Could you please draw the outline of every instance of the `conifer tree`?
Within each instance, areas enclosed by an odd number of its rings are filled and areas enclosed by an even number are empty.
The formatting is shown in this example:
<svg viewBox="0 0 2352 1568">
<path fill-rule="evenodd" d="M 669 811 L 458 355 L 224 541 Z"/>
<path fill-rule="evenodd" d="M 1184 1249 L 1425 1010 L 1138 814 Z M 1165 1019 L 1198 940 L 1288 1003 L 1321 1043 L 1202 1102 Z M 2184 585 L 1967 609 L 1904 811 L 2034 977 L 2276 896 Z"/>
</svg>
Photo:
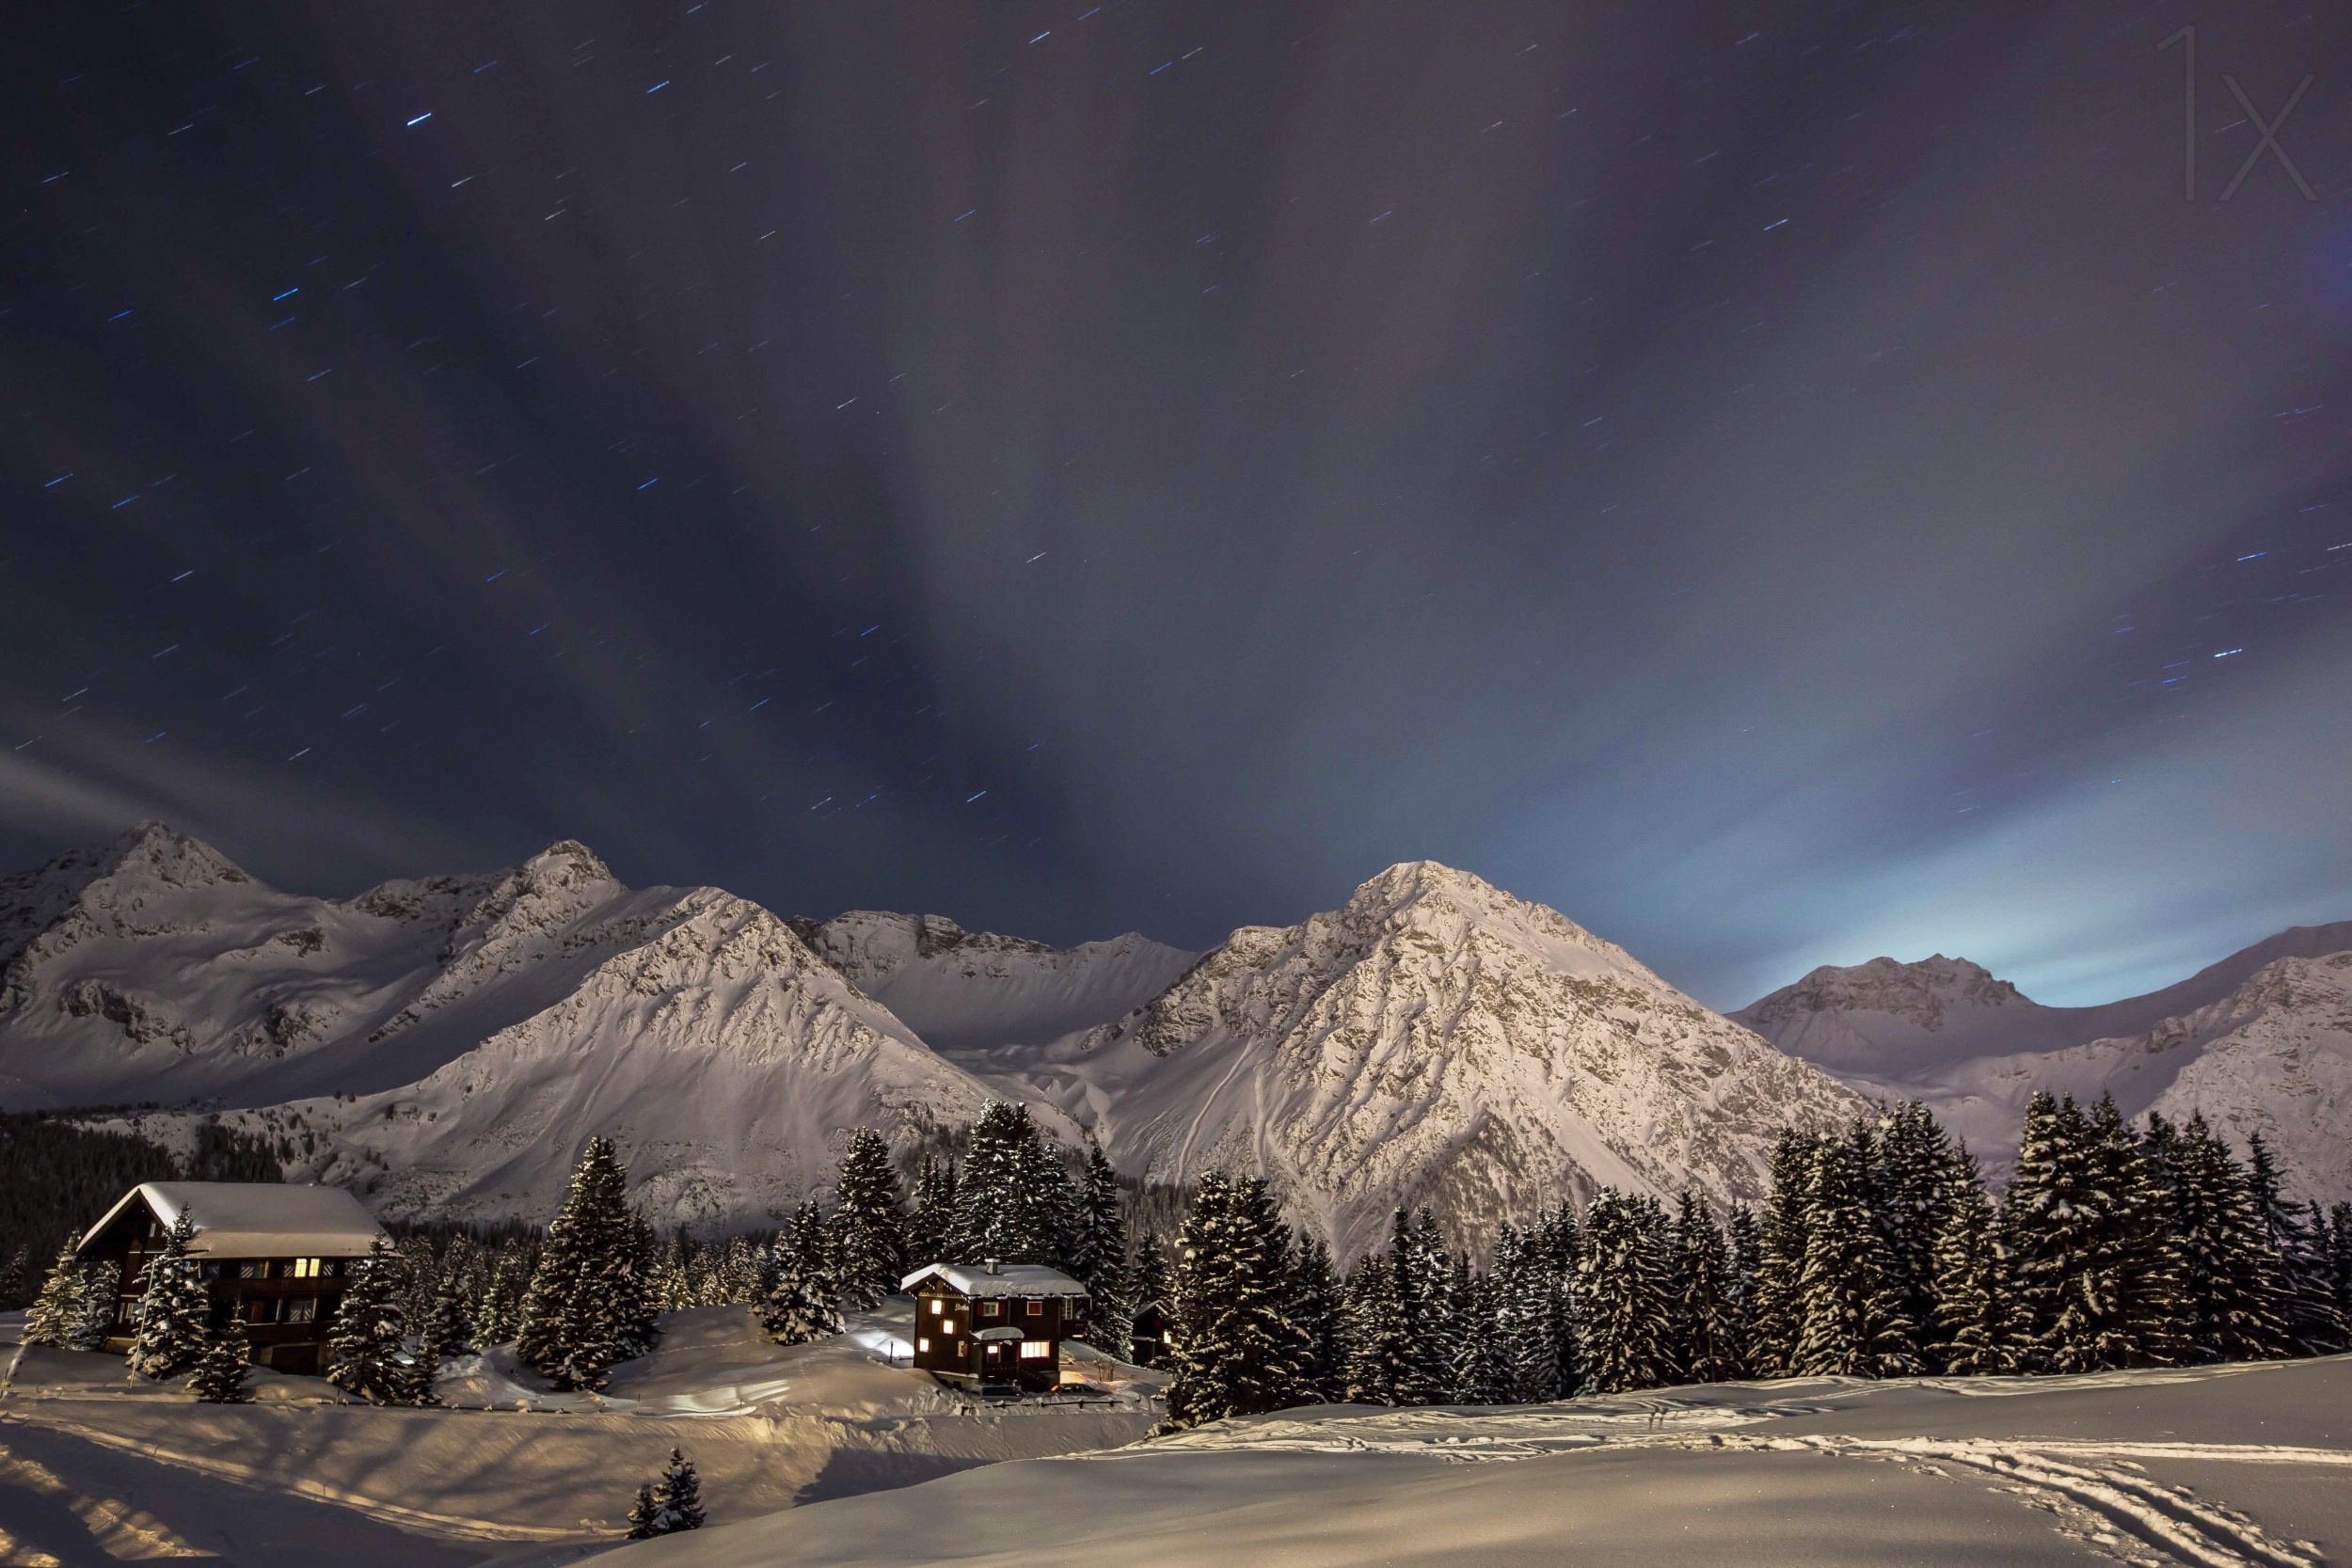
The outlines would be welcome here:
<svg viewBox="0 0 2352 1568">
<path fill-rule="evenodd" d="M 1494 1282 L 1490 1276 L 1477 1275 L 1465 1266 L 1454 1275 L 1452 1316 L 1457 1327 L 1451 1400 L 1455 1403 L 1486 1405 L 1512 1402 L 1516 1389 L 1501 1336 Z"/>
<path fill-rule="evenodd" d="M 905 1240 L 910 1269 L 949 1260 L 957 1212 L 958 1172 L 953 1163 L 926 1157 L 914 1187 Z"/>
<path fill-rule="evenodd" d="M 1299 1372 L 1305 1351 L 1304 1336 L 1289 1316 L 1290 1287 L 1285 1271 L 1287 1234 L 1262 1178 L 1233 1178 L 1216 1170 L 1204 1176 L 1180 1238 L 1172 1282 L 1176 1339 L 1170 1354 L 1174 1374 L 1167 1394 L 1170 1423 L 1184 1428 L 1232 1416 L 1283 1408 L 1310 1396 Z"/>
<path fill-rule="evenodd" d="M 1345 1370 L 1348 1400 L 1358 1402 L 1393 1405 L 1421 1402 L 1420 1380 L 1397 1281 L 1397 1256 L 1393 1247 L 1388 1254 L 1367 1255 L 1348 1276 L 1346 1297 L 1347 1344 Z"/>
<path fill-rule="evenodd" d="M 327 1381 L 342 1390 L 375 1403 L 413 1403 L 418 1394 L 413 1362 L 405 1348 L 407 1326 L 403 1311 L 405 1259 L 379 1237 L 368 1256 L 355 1262 L 324 1346 Z"/>
<path fill-rule="evenodd" d="M 644 1348 L 653 1334 L 648 1281 L 654 1251 L 650 1230 L 629 1212 L 626 1197 L 626 1176 L 611 1141 L 598 1135 L 587 1141 L 564 1203 L 549 1228 L 521 1304 L 516 1338 L 517 1356 L 561 1389 L 600 1389 L 612 1366 Z"/>
<path fill-rule="evenodd" d="M 1398 1403 L 1423 1404 L 1444 1400 L 1451 1386 L 1458 1338 L 1447 1306 L 1451 1261 L 1441 1243 L 1434 1218 L 1426 1209 L 1409 1218 L 1402 1209 L 1396 1212 L 1391 1245 L 1399 1306 L 1406 1324 L 1408 1375 L 1398 1390 Z"/>
<path fill-rule="evenodd" d="M 1902 1375 L 1918 1370 L 1915 1324 L 1903 1315 L 1903 1291 L 1877 1222 L 1872 1180 L 1876 1140 L 1868 1121 L 1857 1121 L 1843 1138 L 1823 1139 L 1816 1148 L 1808 1201 L 1807 1246 L 1796 1293 L 1800 1325 L 1789 1369 L 1797 1375 L 1874 1377 Z"/>
<path fill-rule="evenodd" d="M 1735 1204 L 1731 1210 L 1725 1227 L 1728 1287 L 1733 1307 L 1733 1332 L 1739 1358 L 1748 1376 L 1756 1374 L 1756 1280 L 1762 1252 L 1760 1229 L 1755 1212 L 1743 1204 Z"/>
<path fill-rule="evenodd" d="M 1747 1359 L 1756 1375 L 1766 1377 L 1792 1375 L 1803 1321 L 1799 1289 L 1809 1245 L 1812 1177 L 1820 1138 L 1786 1129 L 1776 1138 L 1769 1163 L 1770 1196 L 1758 1224 L 1758 1252 L 1751 1296 L 1752 1331 Z"/>
<path fill-rule="evenodd" d="M 165 1249 L 149 1262 L 135 1318 L 135 1330 L 126 1357 L 132 1371 L 160 1381 L 192 1368 L 209 1340 L 210 1296 L 188 1250 L 196 1233 L 190 1212 L 183 1208 L 167 1235 Z"/>
<path fill-rule="evenodd" d="M 1665 1341 L 1670 1292 L 1660 1247 L 1639 1201 L 1604 1185 L 1584 1210 L 1576 1292 L 1585 1391 L 1610 1393 L 1662 1386 L 1674 1372 Z"/>
<path fill-rule="evenodd" d="M 69 1348 L 87 1352 L 103 1351 L 113 1331 L 118 1308 L 120 1265 L 113 1260 L 86 1261 L 82 1312 L 76 1332 Z"/>
<path fill-rule="evenodd" d="M 422 1342 L 429 1347 L 437 1363 L 453 1355 L 465 1354 L 476 1349 L 473 1328 L 457 1281 L 445 1277 L 435 1293 L 429 1314 L 422 1327 Z"/>
<path fill-rule="evenodd" d="M 904 1234 L 905 1219 L 898 1180 L 886 1143 L 876 1130 L 862 1126 L 852 1133 L 835 1178 L 835 1205 L 827 1224 L 829 1246 L 843 1307 L 854 1310 L 871 1310 L 896 1291 L 906 1271 Z"/>
<path fill-rule="evenodd" d="M 2169 1358 L 2179 1279 L 2145 1158 L 2108 1101 L 2087 1117 L 2070 1097 L 2055 1102 L 2045 1091 L 2029 1101 L 2016 1174 L 2007 1195 L 2003 1222 L 2015 1289 L 2017 1320 L 2026 1334 L 2026 1365 L 2034 1370 L 2076 1372 L 2156 1363 Z"/>
<path fill-rule="evenodd" d="M 1087 1343 L 1124 1360 L 1134 1316 L 1126 1271 L 1127 1236 L 1116 1171 L 1098 1145 L 1090 1145 L 1087 1167 L 1079 1191 L 1075 1241 L 1069 1260 L 1071 1273 L 1088 1289 L 1088 1307 L 1082 1336 Z"/>
<path fill-rule="evenodd" d="M 792 1346 L 843 1332 L 838 1285 L 834 1275 L 823 1226 L 814 1198 L 803 1203 L 776 1247 L 779 1265 L 776 1282 L 759 1308 L 763 1329 L 779 1343 Z"/>
<path fill-rule="evenodd" d="M 1137 1243 L 1131 1278 L 1130 1350 L 1137 1364 L 1158 1367 L 1163 1361 L 1159 1346 L 1132 1338 L 1134 1319 L 1148 1310 L 1157 1310 L 1165 1322 L 1172 1313 L 1167 1254 L 1156 1235 L 1147 1229 Z"/>
<path fill-rule="evenodd" d="M 1672 1243 L 1674 1253 L 1670 1315 L 1672 1353 L 1685 1381 L 1695 1383 L 1728 1382 L 1745 1374 L 1740 1350 L 1740 1334 L 1724 1241 L 1703 1199 L 1687 1188 L 1678 1200 Z"/>
<path fill-rule="evenodd" d="M 474 1337 L 484 1348 L 513 1342 L 519 1329 L 521 1302 L 530 1274 L 520 1248 L 510 1245 L 501 1249 L 490 1272 Z"/>
<path fill-rule="evenodd" d="M 1075 1196 L 1060 1153 L 1036 1128 L 1027 1106 L 992 1101 L 976 1122 L 959 1183 L 949 1247 L 959 1262 L 980 1262 L 987 1259 L 1060 1266 L 1066 1259 L 1075 1235 Z"/>
<path fill-rule="evenodd" d="M 2005 1374 L 2017 1370 L 2017 1336 L 2010 1322 L 2011 1286 L 1996 1214 L 1979 1179 L 1975 1159 L 1963 1148 L 1948 1173 L 1944 1222 L 1935 1245 L 1934 1362 L 1950 1373 L 1963 1376 Z"/>
<path fill-rule="evenodd" d="M 2286 1339 L 2282 1287 L 2276 1259 L 2246 1173 L 2199 1112 L 2169 1141 L 2167 1225 L 2180 1258 L 2178 1294 L 2185 1358 L 2196 1362 L 2261 1359 L 2282 1354 Z"/>
<path fill-rule="evenodd" d="M 1300 1331 L 1303 1340 L 1299 1368 L 1300 1382 L 1317 1400 L 1337 1401 L 1346 1398 L 1345 1350 L 1342 1291 L 1327 1245 L 1319 1238 L 1301 1237 L 1295 1242 L 1290 1276 L 1289 1315 Z"/>
<path fill-rule="evenodd" d="M 36 1288 L 32 1275 L 31 1251 L 28 1244 L 19 1244 L 8 1256 L 6 1266 L 0 1269 L 0 1310 L 10 1310 L 29 1307 Z"/>
<path fill-rule="evenodd" d="M 2296 1355 L 2322 1355 L 2344 1349 L 2344 1324 L 2336 1310 L 2321 1242 L 2304 1212 L 2286 1198 L 2274 1158 L 2262 1132 L 2249 1135 L 2248 1185 L 2270 1250 L 2277 1260 L 2286 1353 Z"/>
<path fill-rule="evenodd" d="M 1564 1292 L 1538 1228 L 1523 1232 L 1506 1224 L 1500 1234 L 1492 1276 L 1496 1335 L 1510 1402 L 1538 1402 L 1557 1399 L 1565 1392 L 1558 1353 Z"/>
<path fill-rule="evenodd" d="M 657 1533 L 656 1525 L 660 1515 L 653 1483 L 641 1483 L 627 1517 L 626 1538 L 631 1540 L 649 1539 Z"/>
<path fill-rule="evenodd" d="M 1932 1350 L 1936 1336 L 1928 1331 L 1935 1313 L 1935 1247 L 1947 1217 L 1956 1151 L 1949 1137 L 1926 1105 L 1915 1101 L 1897 1107 L 1883 1118 L 1876 1145 L 1877 1163 L 1872 1180 L 1873 1205 L 1903 1317 L 1921 1330 L 1915 1347 L 1924 1370 L 1937 1369 Z"/>
<path fill-rule="evenodd" d="M 674 1448 L 664 1473 L 655 1492 L 656 1513 L 654 1534 L 674 1533 L 701 1528 L 706 1520 L 697 1473 L 691 1462 L 677 1449 Z"/>
<path fill-rule="evenodd" d="M 196 1401 L 212 1403 L 247 1403 L 251 1396 L 245 1384 L 250 1363 L 248 1340 L 242 1322 L 231 1316 L 221 1329 L 214 1333 L 197 1362 L 189 1385 Z"/>
<path fill-rule="evenodd" d="M 2328 1275 L 2333 1301 L 2340 1318 L 2352 1325 L 2352 1201 L 2338 1201 L 2329 1208 L 2328 1215 Z"/>
<path fill-rule="evenodd" d="M 85 1266 L 78 1254 L 80 1232 L 70 1233 L 43 1280 L 28 1312 L 21 1337 L 24 1344 L 76 1349 L 83 1323 L 92 1308 Z"/>
</svg>

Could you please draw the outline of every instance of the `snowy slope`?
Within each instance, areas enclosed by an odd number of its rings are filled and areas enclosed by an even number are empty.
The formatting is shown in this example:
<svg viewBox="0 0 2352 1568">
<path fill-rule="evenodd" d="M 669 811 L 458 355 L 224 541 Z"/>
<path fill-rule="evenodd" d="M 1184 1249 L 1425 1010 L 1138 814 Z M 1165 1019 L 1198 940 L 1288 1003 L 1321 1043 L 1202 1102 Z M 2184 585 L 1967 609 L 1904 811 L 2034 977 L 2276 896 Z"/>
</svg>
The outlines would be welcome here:
<svg viewBox="0 0 2352 1568">
<path fill-rule="evenodd" d="M 1883 958 L 1851 968 L 1826 967 L 1730 1016 L 1870 1096 L 1926 1101 L 1999 1171 L 2012 1159 L 2025 1103 L 2038 1087 L 2090 1099 L 2111 1092 L 2127 1115 L 2156 1109 L 2170 1115 L 2201 1106 L 2208 1117 L 2244 1132 L 2262 1129 L 2315 1196 L 2352 1196 L 2352 1174 L 2340 1151 L 2351 1129 L 2342 1085 L 2352 1066 L 2337 958 L 2352 951 L 2352 923 L 2289 929 L 2157 992 L 2090 1008 L 2044 1008 L 1975 964 L 1940 956 L 1912 964 Z"/>
<path fill-rule="evenodd" d="M 811 947 L 867 995 L 885 1005 L 935 1049 L 951 1053 L 1017 1044 L 1041 1043 L 1116 1020 L 1167 989 L 1200 956 L 1153 942 L 1135 933 L 1063 950 L 1016 937 L 967 932 L 947 917 L 856 911 L 819 924 L 795 923 Z"/>
<path fill-rule="evenodd" d="M 1429 1205 L 1460 1235 L 1491 1236 L 1493 1226 L 1605 1183 L 1667 1195 L 1690 1182 L 1720 1201 L 1759 1196 L 1770 1142 L 1783 1125 L 1822 1127 L 1861 1108 L 1851 1092 L 1679 993 L 1627 954 L 1547 909 L 1517 900 L 1469 874 L 1418 862 L 1395 866 L 1360 887 L 1343 908 L 1289 928 L 1243 927 L 1156 999 L 1125 1019 L 1040 1052 L 993 1053 L 996 1078 L 1031 1084 L 1090 1128 L 1124 1171 L 1185 1181 L 1219 1165 L 1264 1173 L 1294 1214 L 1351 1254 L 1380 1236 L 1398 1204 Z"/>
</svg>

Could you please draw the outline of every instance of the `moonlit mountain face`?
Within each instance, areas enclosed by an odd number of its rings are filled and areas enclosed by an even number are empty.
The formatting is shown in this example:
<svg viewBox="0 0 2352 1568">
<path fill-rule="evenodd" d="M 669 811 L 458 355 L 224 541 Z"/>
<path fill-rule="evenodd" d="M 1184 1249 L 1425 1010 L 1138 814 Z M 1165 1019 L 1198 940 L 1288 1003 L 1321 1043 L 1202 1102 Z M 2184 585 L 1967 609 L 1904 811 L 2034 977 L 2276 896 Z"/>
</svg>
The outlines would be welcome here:
<svg viewBox="0 0 2352 1568">
<path fill-rule="evenodd" d="M 2090 3 L 1292 4 L 436 4 L 10 10 L 0 65 L 8 198 L 0 214 L 0 864 L 28 864 L 162 816 L 270 882 L 343 896 L 430 865 L 517 865 L 552 842 L 595 843 L 623 881 L 723 886 L 774 911 L 930 910 L 1065 948 L 1121 930 L 1196 953 L 1248 921 L 1300 922 L 1391 864 L 1435 858 L 1594 923 L 1712 1006 L 1877 953 L 1963 952 L 2047 1003 L 2095 1003 L 2160 987 L 2272 930 L 2352 914 L 2352 12 L 2253 0 L 2198 15 Z"/>
</svg>

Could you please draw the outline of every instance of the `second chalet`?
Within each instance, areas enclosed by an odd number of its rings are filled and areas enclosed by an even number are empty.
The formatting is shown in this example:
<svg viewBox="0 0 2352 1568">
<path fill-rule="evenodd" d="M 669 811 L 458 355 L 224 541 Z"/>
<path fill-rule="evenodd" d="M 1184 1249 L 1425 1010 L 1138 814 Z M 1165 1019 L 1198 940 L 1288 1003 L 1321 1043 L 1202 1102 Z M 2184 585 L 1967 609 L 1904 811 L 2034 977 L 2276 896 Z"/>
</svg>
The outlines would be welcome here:
<svg viewBox="0 0 2352 1568">
<path fill-rule="evenodd" d="M 905 1276 L 899 1289 L 915 1296 L 914 1367 L 955 1386 L 977 1389 L 1048 1390 L 1061 1381 L 1061 1342 L 1078 1332 L 1089 1300 L 1083 1283 L 1043 1265 L 1001 1263 L 991 1259 L 979 1265 L 934 1263 Z"/>
</svg>

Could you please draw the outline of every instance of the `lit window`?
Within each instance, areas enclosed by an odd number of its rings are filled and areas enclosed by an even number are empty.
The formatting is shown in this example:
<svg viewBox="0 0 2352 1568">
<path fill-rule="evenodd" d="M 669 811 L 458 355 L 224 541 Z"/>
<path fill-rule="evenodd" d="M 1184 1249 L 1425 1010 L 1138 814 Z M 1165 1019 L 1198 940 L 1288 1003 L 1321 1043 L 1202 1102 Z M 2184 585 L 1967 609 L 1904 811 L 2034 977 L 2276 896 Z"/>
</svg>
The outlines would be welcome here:
<svg viewBox="0 0 2352 1568">
<path fill-rule="evenodd" d="M 944 1298 L 933 1297 L 930 1303 L 931 1313 L 936 1316 L 944 1313 Z"/>
<path fill-rule="evenodd" d="M 322 1259 L 315 1258 L 294 1259 L 289 1272 L 291 1277 L 305 1278 L 312 1278 L 320 1276 Z"/>
<path fill-rule="evenodd" d="M 1020 1357 L 1025 1360 L 1050 1358 L 1052 1347 L 1049 1341 L 1036 1340 L 1024 1340 L 1021 1345 Z"/>
<path fill-rule="evenodd" d="M 927 1338 L 918 1338 L 916 1350 L 920 1353 L 928 1353 L 930 1348 L 930 1340 Z"/>
</svg>

